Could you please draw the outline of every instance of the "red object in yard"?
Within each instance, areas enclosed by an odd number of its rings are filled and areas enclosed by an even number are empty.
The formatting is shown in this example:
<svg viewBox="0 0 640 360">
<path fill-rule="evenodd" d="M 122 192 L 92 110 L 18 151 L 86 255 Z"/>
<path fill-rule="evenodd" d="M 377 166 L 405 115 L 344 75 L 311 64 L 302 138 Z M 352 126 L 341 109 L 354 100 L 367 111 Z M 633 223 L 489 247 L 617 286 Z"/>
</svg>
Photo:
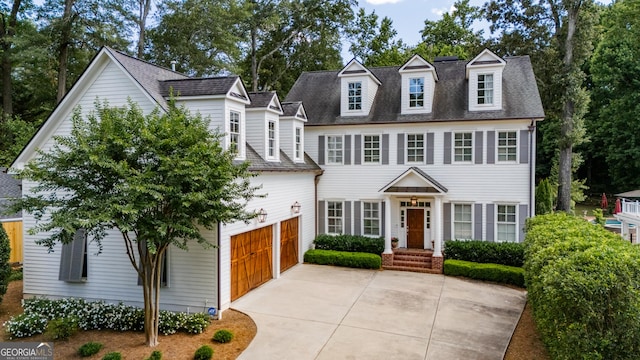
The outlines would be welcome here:
<svg viewBox="0 0 640 360">
<path fill-rule="evenodd" d="M 605 210 L 608 208 L 608 202 L 607 197 L 605 193 L 602 193 L 601 203 L 601 207 L 604 211 Z"/>
<path fill-rule="evenodd" d="M 615 205 L 614 214 L 622 213 L 621 202 L 620 198 L 617 198 L 616 201 Z"/>
</svg>

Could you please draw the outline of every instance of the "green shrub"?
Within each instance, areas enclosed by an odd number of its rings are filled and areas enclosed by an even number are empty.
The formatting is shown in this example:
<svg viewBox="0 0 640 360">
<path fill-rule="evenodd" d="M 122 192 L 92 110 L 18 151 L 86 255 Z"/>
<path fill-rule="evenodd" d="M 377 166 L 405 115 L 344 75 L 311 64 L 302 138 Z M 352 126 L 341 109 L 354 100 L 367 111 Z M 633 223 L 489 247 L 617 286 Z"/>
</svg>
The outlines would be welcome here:
<svg viewBox="0 0 640 360">
<path fill-rule="evenodd" d="M 10 246 L 10 241 L 7 234 L 2 226 L 0 224 L 0 303 L 7 290 L 9 281 L 12 271 L 11 267 L 9 263 L 11 249 Z"/>
<path fill-rule="evenodd" d="M 548 349 L 552 358 L 561 359 L 636 359 L 640 349 L 640 294 L 640 249 L 623 240 L 620 236 L 581 219 L 561 213 L 535 217 L 527 222 L 525 246 L 526 261 L 524 266 L 529 300 L 532 306 L 534 318 L 542 338 Z"/>
<path fill-rule="evenodd" d="M 347 252 L 327 250 L 308 250 L 304 255 L 304 262 L 313 263 L 323 265 L 334 265 L 355 268 L 378 269 L 381 267 L 381 256 L 368 253 L 354 252 Z"/>
<path fill-rule="evenodd" d="M 102 358 L 102 360 L 121 360 L 122 358 L 122 356 L 120 352 L 112 352 L 105 354 Z"/>
<path fill-rule="evenodd" d="M 199 348 L 196 351 L 194 355 L 194 360 L 209 360 L 212 358 L 214 351 L 211 347 L 207 345 L 204 345 Z"/>
<path fill-rule="evenodd" d="M 445 275 L 469 277 L 473 279 L 490 281 L 524 287 L 524 270 L 519 267 L 515 267 L 498 264 L 481 263 L 477 263 L 459 260 L 445 260 L 443 269 Z"/>
<path fill-rule="evenodd" d="M 13 268 L 9 277 L 9 282 L 13 281 L 22 280 L 23 280 L 23 269 L 21 268 L 15 268 L 14 270 Z"/>
<path fill-rule="evenodd" d="M 444 255 L 445 259 L 451 259 L 467 261 L 479 263 L 487 263 L 500 264 L 509 266 L 522 267 L 524 262 L 524 245 L 521 243 L 499 242 L 491 242 L 475 240 L 464 241 L 462 240 L 445 240 Z"/>
<path fill-rule="evenodd" d="M 103 346 L 104 345 L 98 342 L 89 342 L 84 344 L 78 349 L 78 354 L 82 357 L 88 357 L 98 353 L 102 348 Z"/>
<path fill-rule="evenodd" d="M 156 350 L 151 353 L 151 355 L 145 360 L 160 360 L 162 359 L 162 355 L 161 351 Z"/>
<path fill-rule="evenodd" d="M 78 319 L 72 316 L 71 317 L 59 318 L 50 320 L 47 326 L 46 331 L 46 335 L 52 340 L 65 340 L 67 339 L 78 331 Z"/>
<path fill-rule="evenodd" d="M 231 331 L 224 329 L 220 329 L 222 330 L 219 330 L 214 333 L 213 340 L 220 343 L 227 343 L 231 341 L 233 339 L 234 335 Z"/>
<path fill-rule="evenodd" d="M 374 238 L 356 235 L 334 235 L 322 234 L 317 236 L 315 240 L 314 239 L 315 248 L 321 250 L 329 250 L 351 252 L 361 252 L 379 255 L 384 251 L 384 238 Z"/>
</svg>

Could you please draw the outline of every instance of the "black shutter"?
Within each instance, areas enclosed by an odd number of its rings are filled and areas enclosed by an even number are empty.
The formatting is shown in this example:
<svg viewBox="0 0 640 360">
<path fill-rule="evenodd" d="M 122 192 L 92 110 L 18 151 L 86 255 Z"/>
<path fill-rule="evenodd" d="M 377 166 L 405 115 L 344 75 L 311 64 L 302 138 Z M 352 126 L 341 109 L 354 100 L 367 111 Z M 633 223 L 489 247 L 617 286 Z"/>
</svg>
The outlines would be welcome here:
<svg viewBox="0 0 640 360">
<path fill-rule="evenodd" d="M 386 226 L 385 227 L 386 219 L 386 210 L 385 201 L 381 201 L 383 202 L 380 202 L 381 210 L 380 208 L 381 220 L 381 227 L 380 225 L 381 232 L 381 236 L 385 236 Z"/>
<path fill-rule="evenodd" d="M 354 153 L 355 151 L 354 158 L 355 156 L 354 164 L 356 165 L 360 165 L 361 163 L 362 149 L 362 136 L 360 135 L 354 135 L 354 142 L 355 146 Z"/>
<path fill-rule="evenodd" d="M 382 137 L 382 150 L 381 148 L 382 164 L 384 165 L 388 165 L 389 163 L 389 134 L 383 134 Z"/>
<path fill-rule="evenodd" d="M 78 229 L 75 233 L 73 239 L 70 243 L 64 244 L 62 246 L 59 274 L 59 280 L 70 282 L 83 282 L 83 272 L 86 276 L 86 243 L 87 235 L 85 229 Z"/>
<path fill-rule="evenodd" d="M 404 156 L 405 158 L 404 151 L 405 147 L 404 143 L 405 135 L 404 133 L 400 133 L 398 134 L 397 135 L 397 164 L 404 164 Z"/>
<path fill-rule="evenodd" d="M 475 134 L 475 142 L 474 146 L 475 150 L 475 164 L 483 164 L 483 132 L 481 131 L 476 131 Z"/>
<path fill-rule="evenodd" d="M 326 232 L 325 221 L 326 223 L 326 213 L 325 208 L 326 204 L 325 201 L 318 201 L 318 212 L 317 216 L 318 220 L 318 226 L 317 233 L 320 234 L 325 234 Z"/>
<path fill-rule="evenodd" d="M 496 148 L 495 143 L 495 131 L 488 131 L 487 134 L 487 164 L 494 164 L 495 162 L 495 152 Z"/>
<path fill-rule="evenodd" d="M 529 134 L 528 130 L 522 130 L 521 129 L 519 138 L 520 156 L 520 161 L 518 161 L 522 164 L 527 164 L 529 160 Z"/>
<path fill-rule="evenodd" d="M 524 230 L 525 223 L 528 216 L 528 205 L 526 204 L 520 204 L 519 207 L 519 221 L 518 225 L 519 233 L 519 237 L 518 241 L 523 243 L 525 235 Z"/>
<path fill-rule="evenodd" d="M 318 139 L 318 164 L 320 165 L 324 165 L 325 163 L 325 136 L 319 136 Z"/>
<path fill-rule="evenodd" d="M 344 234 L 352 234 L 351 228 L 352 226 L 351 201 L 345 201 L 344 204 Z"/>
<path fill-rule="evenodd" d="M 354 204 L 354 223 L 353 221 L 354 227 L 354 235 L 361 235 L 362 224 L 361 211 L 361 202 L 359 201 L 355 201 Z"/>
<path fill-rule="evenodd" d="M 344 138 L 344 155 L 343 164 L 346 165 L 350 165 L 351 163 L 351 136 L 349 135 L 345 135 Z"/>
<path fill-rule="evenodd" d="M 426 163 L 429 164 L 434 164 L 434 133 L 427 133 L 426 138 Z"/>
<path fill-rule="evenodd" d="M 443 239 L 446 240 L 450 240 L 452 239 L 451 230 L 451 203 L 444 203 L 443 206 Z"/>
<path fill-rule="evenodd" d="M 482 204 L 474 204 L 474 239 L 477 240 L 481 240 L 482 238 Z"/>
<path fill-rule="evenodd" d="M 494 219 L 495 215 L 495 204 L 487 204 L 486 207 L 486 240 L 492 242 L 494 241 L 494 229 L 495 223 Z"/>
<path fill-rule="evenodd" d="M 445 132 L 444 135 L 444 164 L 451 164 L 452 146 L 451 141 L 453 140 L 451 139 L 452 133 L 450 132 Z"/>
</svg>

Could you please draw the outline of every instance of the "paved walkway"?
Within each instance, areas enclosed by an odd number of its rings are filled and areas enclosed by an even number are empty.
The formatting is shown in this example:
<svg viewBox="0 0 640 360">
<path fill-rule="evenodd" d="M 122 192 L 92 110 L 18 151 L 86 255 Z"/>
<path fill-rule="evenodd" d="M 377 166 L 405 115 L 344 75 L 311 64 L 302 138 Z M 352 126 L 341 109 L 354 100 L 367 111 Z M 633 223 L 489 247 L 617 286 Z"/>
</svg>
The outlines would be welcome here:
<svg viewBox="0 0 640 360">
<path fill-rule="evenodd" d="M 240 359 L 386 359 L 430 359 L 437 360 L 474 359 L 499 360 L 503 358 L 511 336 L 524 307 L 526 295 L 523 291 L 502 286 L 438 275 L 391 271 L 374 271 L 305 264 L 301 264 L 285 272 L 280 279 L 269 282 L 232 303 L 232 308 L 248 313 L 257 325 L 257 335 L 247 349 L 241 354 Z"/>
</svg>

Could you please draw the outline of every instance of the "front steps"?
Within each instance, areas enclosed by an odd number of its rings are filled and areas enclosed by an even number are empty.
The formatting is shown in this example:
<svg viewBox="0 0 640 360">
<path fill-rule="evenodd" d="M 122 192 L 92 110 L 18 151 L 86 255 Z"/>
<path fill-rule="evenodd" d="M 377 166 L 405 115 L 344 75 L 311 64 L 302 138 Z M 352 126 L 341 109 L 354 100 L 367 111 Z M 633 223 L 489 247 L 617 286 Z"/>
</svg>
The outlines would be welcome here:
<svg viewBox="0 0 640 360">
<path fill-rule="evenodd" d="M 443 269 L 433 268 L 432 257 L 433 251 L 429 250 L 411 249 L 401 248 L 393 249 L 393 259 L 391 263 L 383 265 L 383 269 L 388 270 L 406 271 L 424 273 L 441 274 Z"/>
</svg>

